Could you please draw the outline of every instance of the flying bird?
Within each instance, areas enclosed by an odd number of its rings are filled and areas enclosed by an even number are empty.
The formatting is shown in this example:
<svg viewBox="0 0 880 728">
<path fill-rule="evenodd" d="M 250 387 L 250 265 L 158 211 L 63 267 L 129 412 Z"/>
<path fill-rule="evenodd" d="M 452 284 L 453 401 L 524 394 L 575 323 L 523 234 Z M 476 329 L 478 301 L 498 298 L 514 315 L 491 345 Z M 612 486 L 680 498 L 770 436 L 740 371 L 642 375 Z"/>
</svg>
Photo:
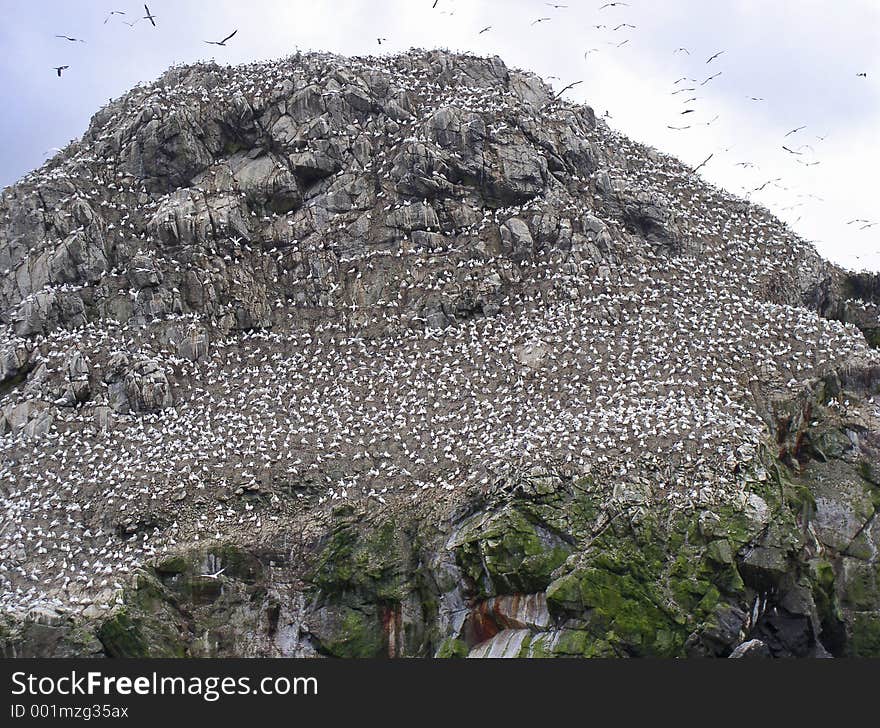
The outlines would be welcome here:
<svg viewBox="0 0 880 728">
<path fill-rule="evenodd" d="M 630 24 L 626 23 L 622 23 L 620 24 L 611 30 L 614 32 L 622 28 L 628 28 L 635 29 L 637 26 Z"/>
<path fill-rule="evenodd" d="M 626 3 L 622 2 L 611 2 L 603 5 L 598 9 L 601 10 L 609 7 L 613 7 L 622 6 L 628 7 L 630 6 Z"/>
<path fill-rule="evenodd" d="M 788 132 L 783 137 L 787 137 L 800 131 L 806 128 L 806 126 L 800 126 Z"/>
<path fill-rule="evenodd" d="M 600 51 L 601 50 L 597 48 L 594 48 L 587 50 L 584 54 L 585 59 L 589 54 Z"/>
<path fill-rule="evenodd" d="M 681 47 L 672 52 L 674 53 L 672 54 L 677 54 L 681 52 L 688 54 L 686 55 L 690 55 L 690 51 L 687 48 Z"/>
<path fill-rule="evenodd" d="M 531 25 L 534 25 L 542 22 L 551 20 L 551 18 L 547 17 L 541 17 L 531 23 Z"/>
<path fill-rule="evenodd" d="M 867 78 L 867 74 L 866 72 L 862 72 L 857 74 L 857 77 Z"/>
<path fill-rule="evenodd" d="M 546 5 L 551 7 L 555 9 L 560 9 L 569 7 L 566 5 L 549 3 L 545 3 Z"/>
<path fill-rule="evenodd" d="M 386 38 L 377 38 L 377 42 L 380 46 L 383 42 L 389 40 Z"/>
<path fill-rule="evenodd" d="M 800 156 L 802 153 L 791 149 L 788 147 L 784 145 L 782 145 L 782 149 L 786 151 L 791 154 Z"/>
<path fill-rule="evenodd" d="M 54 36 L 57 38 L 61 38 L 67 40 L 71 42 L 76 42 L 85 43 L 86 41 L 68 36 L 64 35 L 58 35 Z"/>
<path fill-rule="evenodd" d="M 695 173 L 704 166 L 714 157 L 714 153 L 712 153 L 699 165 L 692 171 Z"/>
<path fill-rule="evenodd" d="M 111 20 L 114 15 L 126 15 L 125 11 L 110 11 L 107 17 L 105 18 L 104 23 L 105 25 L 110 20 Z"/>
<path fill-rule="evenodd" d="M 680 127 L 668 125 L 667 126 L 668 129 L 680 131 L 681 130 L 687 130 L 693 128 L 690 126 L 684 126 Z"/>
<path fill-rule="evenodd" d="M 56 72 L 58 77 L 61 77 L 63 71 L 69 68 L 69 65 L 62 65 L 64 66 L 54 67 L 53 68 Z"/>
<path fill-rule="evenodd" d="M 478 34 L 482 34 L 488 31 L 492 28 L 491 24 L 490 26 L 487 26 L 480 30 Z"/>
<path fill-rule="evenodd" d="M 755 102 L 761 102 L 765 101 L 765 99 L 760 97 L 756 97 L 750 96 L 747 98 Z"/>
<path fill-rule="evenodd" d="M 143 4 L 146 12 L 146 16 L 141 19 L 146 19 L 150 21 L 154 28 L 156 27 L 155 18 L 150 11 L 147 5 Z"/>
<path fill-rule="evenodd" d="M 208 44 L 212 44 L 220 46 L 225 46 L 226 42 L 236 35 L 237 29 L 220 41 L 203 41 Z"/>
<path fill-rule="evenodd" d="M 213 573 L 208 573 L 200 574 L 200 577 L 204 578 L 213 579 L 218 579 L 220 575 L 224 572 L 226 567 L 224 567 Z"/>
<path fill-rule="evenodd" d="M 584 82 L 581 80 L 572 83 L 566 86 L 553 97 L 558 98 L 566 91 Z"/>
<path fill-rule="evenodd" d="M 768 185 L 773 184 L 781 180 L 781 178 L 775 178 L 764 183 L 760 186 L 751 191 L 761 191 L 767 187 Z"/>
<path fill-rule="evenodd" d="M 722 50 L 718 52 L 709 58 L 706 62 L 707 65 L 724 53 L 726 52 Z"/>
<path fill-rule="evenodd" d="M 715 78 L 716 78 L 721 75 L 722 75 L 723 72 L 719 72 L 717 73 L 712 75 L 705 79 L 699 86 L 703 86 Z"/>
<path fill-rule="evenodd" d="M 690 114 L 690 113 L 694 113 L 695 110 L 691 109 L 689 109 L 682 112 L 681 111 L 681 115 Z"/>
</svg>

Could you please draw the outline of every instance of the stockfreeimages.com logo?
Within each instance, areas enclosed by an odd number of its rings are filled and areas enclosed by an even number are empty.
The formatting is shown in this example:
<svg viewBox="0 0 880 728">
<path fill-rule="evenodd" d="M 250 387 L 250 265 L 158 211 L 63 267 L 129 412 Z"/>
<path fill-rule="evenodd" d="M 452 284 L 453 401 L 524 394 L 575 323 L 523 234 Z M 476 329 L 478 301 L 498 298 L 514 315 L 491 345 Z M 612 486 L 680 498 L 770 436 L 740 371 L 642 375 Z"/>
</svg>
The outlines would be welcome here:
<svg viewBox="0 0 880 728">
<path fill-rule="evenodd" d="M 105 675 L 99 671 L 90 671 L 82 675 L 74 670 L 69 674 L 58 677 L 40 676 L 21 671 L 12 674 L 12 695 L 17 696 L 125 696 L 140 695 L 144 696 L 181 695 L 199 696 L 211 703 L 223 696 L 242 695 L 318 695 L 318 682 L 316 677 L 301 677 L 269 676 L 253 680 L 245 676 L 239 677 L 161 676 L 156 673 L 134 677 Z"/>
</svg>

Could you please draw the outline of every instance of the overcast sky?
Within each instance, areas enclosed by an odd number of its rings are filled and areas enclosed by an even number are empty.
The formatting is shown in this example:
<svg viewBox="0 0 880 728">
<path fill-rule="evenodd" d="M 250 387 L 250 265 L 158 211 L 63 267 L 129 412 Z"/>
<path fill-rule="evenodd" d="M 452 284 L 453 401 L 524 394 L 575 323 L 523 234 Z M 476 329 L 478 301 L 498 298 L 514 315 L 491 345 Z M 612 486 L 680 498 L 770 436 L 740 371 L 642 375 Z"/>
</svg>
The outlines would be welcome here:
<svg viewBox="0 0 880 728">
<path fill-rule="evenodd" d="M 439 47 L 501 56 L 509 65 L 537 71 L 557 88 L 582 80 L 565 97 L 592 105 L 598 114 L 609 113 L 608 123 L 633 138 L 696 165 L 715 154 L 700 174 L 740 195 L 779 178 L 751 197 L 771 208 L 828 257 L 850 267 L 880 270 L 880 225 L 866 229 L 853 218 L 880 222 L 875 175 L 880 168 L 880 0 L 628 0 L 628 5 L 598 9 L 606 0 L 557 0 L 558 9 L 540 0 L 436 0 L 372 0 L 151 0 L 158 28 L 143 19 L 143 4 L 124 0 L 0 0 L 4 20 L 0 28 L 0 90 L 0 185 L 9 185 L 85 130 L 91 115 L 110 98 L 119 96 L 136 83 L 154 79 L 171 64 L 208 59 L 231 63 L 278 58 L 299 50 L 324 50 L 350 55 L 393 53 L 415 47 Z M 206 45 L 203 40 L 219 40 L 236 28 L 238 32 L 225 48 Z M 86 44 L 54 38 L 57 33 L 83 39 Z M 60 80 L 51 68 L 71 65 Z M 103 23 L 112 9 L 126 12 Z M 696 83 L 673 83 L 683 77 L 696 79 Z M 679 131 L 667 127 L 688 125 L 693 128 Z M 697 89 L 672 96 L 680 88 Z"/>
</svg>

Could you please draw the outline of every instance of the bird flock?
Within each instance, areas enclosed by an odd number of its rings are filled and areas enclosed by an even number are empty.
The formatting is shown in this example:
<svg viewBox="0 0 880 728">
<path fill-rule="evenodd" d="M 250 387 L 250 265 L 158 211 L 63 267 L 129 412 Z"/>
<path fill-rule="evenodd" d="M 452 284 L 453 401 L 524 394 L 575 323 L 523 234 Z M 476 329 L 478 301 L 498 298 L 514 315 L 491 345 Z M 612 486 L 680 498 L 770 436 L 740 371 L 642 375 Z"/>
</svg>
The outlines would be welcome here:
<svg viewBox="0 0 880 728">
<path fill-rule="evenodd" d="M 682 508 L 742 498 L 747 481 L 763 478 L 756 453 L 767 437 L 758 387 L 795 394 L 806 382 L 853 361 L 880 362 L 855 326 L 822 318 L 800 304 L 805 270 L 821 276 L 825 265 L 813 248 L 767 211 L 701 181 L 688 166 L 629 140 L 528 75 L 512 70 L 507 82 L 477 82 L 492 60 L 415 51 L 408 54 L 347 59 L 317 54 L 231 68 L 199 67 L 135 89 L 101 115 L 88 135 L 0 198 L 0 263 L 4 306 L 28 306 L 38 294 L 95 296 L 114 289 L 118 313 L 25 336 L 0 323 L 0 349 L 36 351 L 38 364 L 21 386 L 0 390 L 0 410 L 9 421 L 17 408 L 36 403 L 42 426 L 14 428 L 0 435 L 0 607 L 13 614 L 39 610 L 97 616 L 119 603 L 127 573 L 189 545 L 268 538 L 304 513 L 352 500 L 414 508 L 490 488 L 512 467 L 557 462 L 578 477 L 638 484 L 655 498 Z M 203 118 L 215 108 L 268 109 L 307 88 L 330 107 L 318 145 L 331 141 L 343 149 L 344 167 L 297 210 L 253 212 L 249 234 L 218 228 L 186 246 L 159 241 L 153 221 L 181 192 L 151 190 L 107 152 L 123 125 L 152 118 Z M 433 122 L 449 108 L 485 124 L 483 143 L 501 149 L 531 129 L 551 135 L 557 153 L 580 138 L 592 162 L 555 170 L 528 199 L 499 204 L 467 190 L 450 170 L 460 149 L 429 174 L 436 188 L 457 191 L 444 200 L 400 193 L 407 150 L 426 149 L 436 160 L 448 152 Z M 18 261 L 12 261 L 13 206 L 27 199 L 45 213 L 39 192 L 56 194 L 55 212 L 71 234 L 86 233 L 81 210 L 93 210 L 107 245 L 133 246 L 154 256 L 162 284 L 112 289 L 144 269 L 107 267 L 95 281 L 52 282 L 18 300 L 16 285 L 31 259 L 65 241 L 42 239 Z M 209 315 L 184 308 L 182 289 L 195 274 L 206 291 L 214 276 L 255 281 L 266 294 L 266 324 L 237 328 L 221 323 L 235 318 L 237 300 L 224 300 Z M 150 361 L 168 380 L 174 404 L 149 413 L 109 408 L 109 373 L 122 361 Z M 659 240 L 626 210 L 639 199 L 670 212 Z M 204 352 L 185 357 L 169 331 L 210 332 Z M 187 192 L 215 195 L 228 161 L 218 160 Z M 496 292 L 480 314 L 452 312 L 465 291 Z M 525 227 L 535 238 L 522 257 L 497 248 L 497 242 Z M 373 81 L 393 103 L 394 119 L 374 100 L 357 108 Z M 59 393 L 85 376 L 92 393 L 82 402 Z M 449 303 L 440 317 L 437 306 L 413 316 L 412 300 Z M 384 244 L 368 243 L 374 225 L 395 230 Z M 200 576 L 218 580 L 223 569 Z"/>
<path fill-rule="evenodd" d="M 683 77 L 674 82 L 673 95 L 686 95 L 677 118 L 666 124 L 666 129 L 677 132 L 687 132 L 703 126 L 713 126 L 720 118 L 719 114 L 705 121 L 690 121 L 699 110 L 694 106 L 702 99 L 692 94 L 724 75 L 723 69 L 703 77 Z M 616 21 L 592 25 L 593 29 L 608 33 L 606 44 L 618 48 L 628 45 L 633 38 L 616 39 L 620 33 L 638 30 L 638 25 L 630 22 L 617 22 L 622 15 L 638 12 L 629 2 L 612 2 L 597 5 L 596 12 L 603 16 L 616 14 Z M 778 147 L 806 169 L 822 165 L 821 159 L 816 158 L 814 147 L 807 143 L 794 147 L 783 143 Z M 132 28 L 144 20 L 157 29 L 157 18 L 150 10 L 148 4 L 143 5 L 143 14 L 128 20 L 133 14 L 123 10 L 110 10 L 104 20 L 104 25 L 116 19 Z M 754 187 L 743 186 L 740 191 L 748 198 L 769 188 L 786 191 L 791 189 L 780 176 L 756 183 Z M 713 53 L 702 63 L 703 67 L 720 63 L 727 51 L 723 49 Z M 528 22 L 532 27 L 548 23 L 564 15 L 551 14 L 538 17 Z M 219 41 L 205 40 L 206 44 L 223 47 L 238 33 L 237 28 Z M 543 6 L 558 14 L 570 9 L 567 4 L 544 2 Z M 808 202 L 801 194 L 795 203 L 782 208 L 783 213 L 803 207 Z M 755 162 L 740 161 L 733 165 L 744 170 L 761 171 Z M 454 10 L 445 10 L 439 0 L 432 0 L 431 8 L 443 14 L 454 15 Z M 73 43 L 86 43 L 83 39 L 56 33 L 57 38 Z M 691 50 L 681 45 L 672 51 L 673 55 L 683 54 L 690 57 Z M 72 66 L 66 64 L 51 68 L 59 77 Z M 583 82 L 577 80 L 558 91 L 560 96 Z M 783 135 L 783 140 L 808 128 L 805 124 Z M 583 54 L 587 61 L 592 54 L 600 52 L 601 48 L 589 48 Z M 700 167 L 706 165 L 720 153 L 718 149 L 709 155 Z M 749 95 L 748 100 L 757 103 L 766 103 L 766 98 Z M 871 220 L 859 230 L 869 230 L 877 225 L 877 221 Z M 478 36 L 493 30 L 493 25 L 488 25 L 477 31 Z M 388 42 L 388 37 L 376 37 L 379 47 Z M 867 80 L 867 72 L 861 71 L 854 75 Z M 814 141 L 821 142 L 826 136 L 817 136 Z"/>
</svg>

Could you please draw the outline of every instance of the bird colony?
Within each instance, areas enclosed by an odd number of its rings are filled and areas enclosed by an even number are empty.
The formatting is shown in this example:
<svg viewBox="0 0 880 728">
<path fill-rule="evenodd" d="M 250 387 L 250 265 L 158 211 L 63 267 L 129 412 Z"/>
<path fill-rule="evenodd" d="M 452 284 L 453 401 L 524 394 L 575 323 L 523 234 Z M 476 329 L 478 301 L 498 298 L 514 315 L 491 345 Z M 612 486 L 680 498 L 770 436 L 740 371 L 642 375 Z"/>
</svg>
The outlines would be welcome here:
<svg viewBox="0 0 880 728">
<path fill-rule="evenodd" d="M 817 291 L 834 290 L 841 273 L 765 210 L 703 183 L 688 167 L 613 131 L 588 108 L 562 101 L 541 79 L 491 58 L 412 50 L 400 56 L 351 58 L 312 54 L 234 68 L 207 64 L 178 67 L 99 110 L 83 138 L 1 194 L 0 233 L 0 605 L 8 615 L 45 611 L 96 616 L 113 607 L 131 570 L 189 545 L 270 537 L 295 520 L 351 500 L 414 509 L 487 487 L 512 464 L 556 463 L 604 482 L 637 484 L 657 500 L 680 505 L 736 499 L 748 478 L 761 478 L 756 453 L 769 436 L 762 403 L 770 392 L 787 391 L 849 362 L 878 360 L 855 325 L 821 317 Z M 848 302 L 876 323 L 873 304 Z"/>
</svg>

